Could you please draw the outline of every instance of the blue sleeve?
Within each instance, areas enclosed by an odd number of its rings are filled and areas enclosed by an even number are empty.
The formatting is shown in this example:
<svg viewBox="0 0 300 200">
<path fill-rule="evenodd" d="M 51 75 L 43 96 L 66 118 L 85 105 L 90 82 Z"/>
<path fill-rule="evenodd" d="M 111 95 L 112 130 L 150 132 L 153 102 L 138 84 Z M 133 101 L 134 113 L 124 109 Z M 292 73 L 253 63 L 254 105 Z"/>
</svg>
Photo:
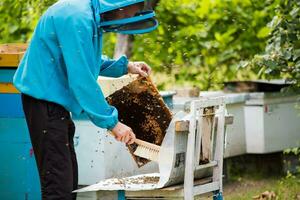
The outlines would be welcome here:
<svg viewBox="0 0 300 200">
<path fill-rule="evenodd" d="M 127 66 L 128 64 L 128 60 L 126 56 L 125 55 L 121 56 L 118 60 L 115 60 L 111 59 L 104 55 L 102 55 L 101 58 L 101 63 L 102 63 L 99 75 L 103 76 L 114 77 L 119 77 L 123 75 L 127 74 L 128 70 Z"/>
<path fill-rule="evenodd" d="M 66 70 L 69 86 L 79 104 L 89 117 L 94 124 L 102 128 L 112 129 L 118 121 L 118 113 L 115 107 L 109 105 L 105 99 L 101 89 L 96 81 L 96 77 L 98 76 L 99 62 L 96 61 L 97 57 L 97 52 L 95 52 L 93 44 L 93 22 L 81 13 L 76 13 L 75 10 L 73 15 L 63 15 L 57 16 L 53 20 L 57 34 L 58 42 L 62 51 L 63 58 L 66 66 Z"/>
</svg>

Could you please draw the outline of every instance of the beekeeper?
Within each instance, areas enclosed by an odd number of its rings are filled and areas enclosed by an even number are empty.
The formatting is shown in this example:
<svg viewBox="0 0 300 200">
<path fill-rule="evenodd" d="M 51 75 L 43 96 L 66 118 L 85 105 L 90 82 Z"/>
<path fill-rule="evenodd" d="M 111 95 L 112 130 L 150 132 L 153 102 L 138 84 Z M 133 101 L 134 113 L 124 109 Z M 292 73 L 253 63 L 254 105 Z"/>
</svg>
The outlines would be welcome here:
<svg viewBox="0 0 300 200">
<path fill-rule="evenodd" d="M 130 127 L 118 121 L 118 111 L 107 103 L 96 80 L 99 75 L 114 77 L 118 77 L 128 73 L 132 73 L 147 76 L 150 72 L 150 67 L 143 62 L 128 62 L 127 58 L 123 56 L 116 60 L 110 59 L 102 55 L 102 37 L 104 32 L 115 32 L 125 34 L 140 34 L 149 32 L 155 29 L 158 25 L 151 7 L 151 2 L 142 0 L 60 0 L 49 8 L 40 19 L 34 33 L 29 46 L 22 60 L 14 77 L 14 85 L 21 92 L 23 107 L 38 168 L 41 186 L 42 199 L 61 200 L 76 199 L 76 194 L 71 194 L 73 190 L 77 189 L 78 179 L 77 164 L 73 141 L 75 129 L 74 124 L 70 116 L 70 112 L 76 115 L 85 112 L 93 123 L 99 127 L 111 130 L 116 136 L 116 140 L 130 144 L 134 141 L 135 136 Z"/>
</svg>

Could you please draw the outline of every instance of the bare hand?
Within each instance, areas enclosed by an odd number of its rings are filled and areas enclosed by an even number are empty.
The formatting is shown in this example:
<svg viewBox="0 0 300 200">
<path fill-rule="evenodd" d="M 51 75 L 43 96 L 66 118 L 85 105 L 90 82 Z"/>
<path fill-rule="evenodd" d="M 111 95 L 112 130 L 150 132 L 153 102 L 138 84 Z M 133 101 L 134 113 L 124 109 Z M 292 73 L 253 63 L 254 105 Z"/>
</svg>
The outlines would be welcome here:
<svg viewBox="0 0 300 200">
<path fill-rule="evenodd" d="M 115 127 L 111 130 L 117 141 L 124 142 L 126 144 L 133 144 L 136 138 L 134 133 L 133 132 L 131 128 L 120 122 L 118 122 Z"/>
<path fill-rule="evenodd" d="M 129 62 L 128 65 L 128 72 L 134 74 L 138 74 L 144 77 L 148 77 L 146 76 L 150 75 L 151 71 L 151 67 L 144 62 Z"/>
</svg>

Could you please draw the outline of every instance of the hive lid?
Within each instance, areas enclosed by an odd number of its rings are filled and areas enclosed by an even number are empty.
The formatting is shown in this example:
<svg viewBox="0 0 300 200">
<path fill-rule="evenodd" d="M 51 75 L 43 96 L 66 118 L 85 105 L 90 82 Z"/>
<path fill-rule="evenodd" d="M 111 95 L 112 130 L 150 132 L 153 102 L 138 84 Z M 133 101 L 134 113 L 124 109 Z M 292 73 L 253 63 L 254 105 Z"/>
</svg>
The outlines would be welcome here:
<svg viewBox="0 0 300 200">
<path fill-rule="evenodd" d="M 279 92 L 282 88 L 287 87 L 292 85 L 292 83 L 285 80 L 251 80 L 249 81 L 232 81 L 224 82 L 225 88 L 224 86 L 224 91 L 227 92 Z"/>
<path fill-rule="evenodd" d="M 131 127 L 137 138 L 157 145 L 161 145 L 163 139 L 166 133 L 166 131 L 172 119 L 172 115 L 170 111 L 164 102 L 156 87 L 149 78 L 140 77 L 130 83 L 119 90 L 115 91 L 114 93 L 107 97 L 107 101 L 112 105 L 116 107 L 118 111 L 119 115 L 119 121 Z M 129 150 L 137 164 L 140 167 L 144 165 L 149 162 L 149 160 L 133 155 L 133 153 L 137 147 L 136 144 L 128 146 Z"/>
</svg>

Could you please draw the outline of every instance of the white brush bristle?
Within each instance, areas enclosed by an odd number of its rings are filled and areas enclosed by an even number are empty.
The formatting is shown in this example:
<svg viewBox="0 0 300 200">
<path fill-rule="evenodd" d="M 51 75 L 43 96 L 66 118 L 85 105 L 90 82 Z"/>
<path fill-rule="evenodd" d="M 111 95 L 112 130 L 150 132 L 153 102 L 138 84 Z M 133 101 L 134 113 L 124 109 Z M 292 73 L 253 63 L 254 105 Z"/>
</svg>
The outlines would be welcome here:
<svg viewBox="0 0 300 200">
<path fill-rule="evenodd" d="M 138 145 L 137 149 L 135 150 L 134 155 L 144 158 L 148 159 L 149 160 L 158 162 L 159 152 L 158 150 L 149 148 L 141 145 Z"/>
</svg>

